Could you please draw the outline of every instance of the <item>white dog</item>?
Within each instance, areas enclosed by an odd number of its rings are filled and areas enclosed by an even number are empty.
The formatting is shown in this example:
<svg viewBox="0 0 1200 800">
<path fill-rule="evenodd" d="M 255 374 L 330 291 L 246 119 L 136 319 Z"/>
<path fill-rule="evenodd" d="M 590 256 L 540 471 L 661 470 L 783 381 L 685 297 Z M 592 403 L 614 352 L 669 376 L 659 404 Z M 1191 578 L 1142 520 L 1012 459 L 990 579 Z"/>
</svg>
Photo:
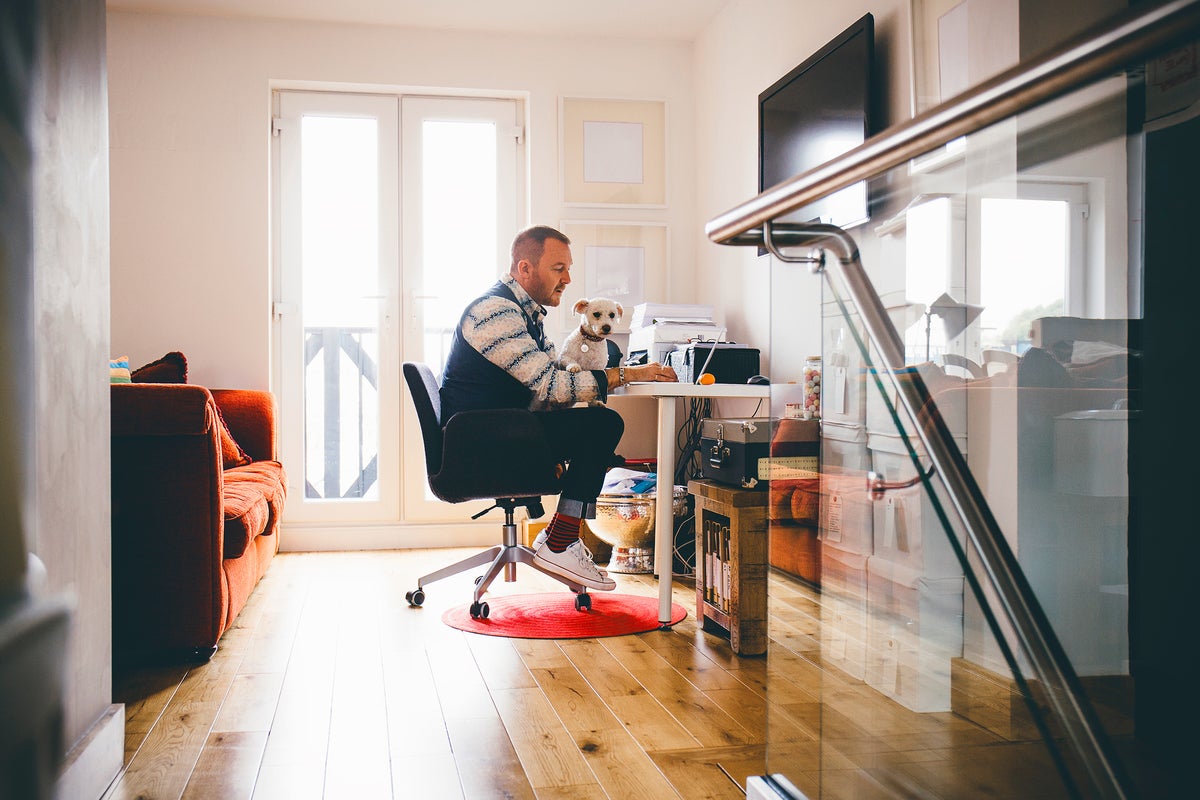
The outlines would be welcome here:
<svg viewBox="0 0 1200 800">
<path fill-rule="evenodd" d="M 560 366 L 569 371 L 575 373 L 585 370 L 602 370 L 608 366 L 608 347 L 606 339 L 612 333 L 623 314 L 623 308 L 619 302 L 606 298 L 596 298 L 591 300 L 581 299 L 574 304 L 573 311 L 580 316 L 580 326 L 569 334 L 563 344 L 559 359 Z"/>
</svg>

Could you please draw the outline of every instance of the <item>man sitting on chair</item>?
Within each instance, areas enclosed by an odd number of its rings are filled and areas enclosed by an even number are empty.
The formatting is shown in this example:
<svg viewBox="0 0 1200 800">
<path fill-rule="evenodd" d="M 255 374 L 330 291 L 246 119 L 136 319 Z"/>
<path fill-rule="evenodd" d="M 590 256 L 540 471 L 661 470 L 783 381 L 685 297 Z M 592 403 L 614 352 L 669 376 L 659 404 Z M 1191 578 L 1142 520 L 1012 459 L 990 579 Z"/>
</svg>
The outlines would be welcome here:
<svg viewBox="0 0 1200 800">
<path fill-rule="evenodd" d="M 571 277 L 570 241 L 563 233 L 546 226 L 533 226 L 522 231 L 513 239 L 510 272 L 466 308 L 455 332 L 439 390 L 443 423 L 460 410 L 523 408 L 533 411 L 544 428 L 547 441 L 560 462 L 567 464 L 556 512 L 534 544 L 535 560 L 544 568 L 597 590 L 613 590 L 616 583 L 593 563 L 592 556 L 579 537 L 581 518 L 595 518 L 595 503 L 608 468 L 616 462 L 615 449 L 625 428 L 618 413 L 602 405 L 574 407 L 576 403 L 606 399 L 609 391 L 631 381 L 677 380 L 672 368 L 655 363 L 572 373 L 558 366 L 554 343 L 546 338 L 542 323 L 548 306 L 558 306 Z M 487 441 L 479 442 L 481 450 L 486 451 Z"/>
</svg>

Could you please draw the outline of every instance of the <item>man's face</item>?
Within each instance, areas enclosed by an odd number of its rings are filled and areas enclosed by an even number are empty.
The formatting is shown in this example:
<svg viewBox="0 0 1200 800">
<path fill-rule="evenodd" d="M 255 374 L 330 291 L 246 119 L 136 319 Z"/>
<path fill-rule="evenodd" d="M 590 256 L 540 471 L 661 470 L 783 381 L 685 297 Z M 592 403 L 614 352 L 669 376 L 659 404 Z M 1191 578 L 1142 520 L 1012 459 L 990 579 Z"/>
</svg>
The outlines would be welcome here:
<svg viewBox="0 0 1200 800">
<path fill-rule="evenodd" d="M 544 241 L 543 253 L 536 266 L 527 261 L 521 261 L 519 265 L 519 282 L 532 299 L 544 306 L 553 307 L 560 305 L 563 292 L 571 281 L 570 272 L 572 258 L 569 246 L 556 239 L 549 238 Z"/>
</svg>

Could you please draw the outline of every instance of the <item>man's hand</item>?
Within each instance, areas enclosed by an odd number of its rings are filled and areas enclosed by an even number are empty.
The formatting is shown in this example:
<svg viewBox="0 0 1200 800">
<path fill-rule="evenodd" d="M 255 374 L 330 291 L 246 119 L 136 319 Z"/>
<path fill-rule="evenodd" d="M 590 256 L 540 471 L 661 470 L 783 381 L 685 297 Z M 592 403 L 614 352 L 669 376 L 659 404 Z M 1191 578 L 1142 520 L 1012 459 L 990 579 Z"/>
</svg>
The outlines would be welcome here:
<svg viewBox="0 0 1200 800">
<path fill-rule="evenodd" d="M 674 382 L 678 380 L 675 371 L 669 366 L 658 363 L 650 363 L 643 365 L 629 366 L 625 367 L 625 377 L 627 382 L 642 382 L 646 381 L 667 382 Z"/>
</svg>

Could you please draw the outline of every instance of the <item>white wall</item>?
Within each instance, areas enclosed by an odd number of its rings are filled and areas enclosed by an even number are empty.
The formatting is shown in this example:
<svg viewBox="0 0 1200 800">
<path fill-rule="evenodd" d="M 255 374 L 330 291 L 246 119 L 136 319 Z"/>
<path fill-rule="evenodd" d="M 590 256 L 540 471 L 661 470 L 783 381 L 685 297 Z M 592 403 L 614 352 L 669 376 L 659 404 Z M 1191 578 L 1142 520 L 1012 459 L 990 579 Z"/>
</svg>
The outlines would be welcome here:
<svg viewBox="0 0 1200 800">
<path fill-rule="evenodd" d="M 756 249 L 714 245 L 703 236 L 704 222 L 757 195 L 757 95 L 868 11 L 874 15 L 877 75 L 884 92 L 879 129 L 907 119 L 910 113 L 909 4 L 906 0 L 884 0 L 855 4 L 839 4 L 809 0 L 747 0 L 730 4 L 696 41 L 697 223 L 694 228 L 699 290 L 697 301 L 723 307 L 731 338 L 758 346 L 770 360 L 776 382 L 796 377 L 806 355 L 820 352 L 820 281 L 801 267 L 782 266 L 771 276 L 771 257 L 758 257 Z M 794 312 L 786 327 L 788 340 L 772 348 L 770 318 L 772 295 L 778 309 Z"/>
<path fill-rule="evenodd" d="M 692 302 L 696 254 L 695 167 L 692 46 L 645 40 L 519 37 L 398 28 L 109 12 L 108 21 L 112 243 L 112 347 L 138 366 L 175 349 L 187 355 L 192 383 L 269 389 L 270 341 L 269 101 L 271 81 L 312 81 L 404 87 L 463 88 L 528 94 L 531 221 L 558 224 L 563 218 L 667 222 L 670 227 L 670 277 L 667 302 Z M 662 99 L 668 103 L 668 209 L 564 209 L 559 201 L 557 122 L 559 95 Z"/>
</svg>

